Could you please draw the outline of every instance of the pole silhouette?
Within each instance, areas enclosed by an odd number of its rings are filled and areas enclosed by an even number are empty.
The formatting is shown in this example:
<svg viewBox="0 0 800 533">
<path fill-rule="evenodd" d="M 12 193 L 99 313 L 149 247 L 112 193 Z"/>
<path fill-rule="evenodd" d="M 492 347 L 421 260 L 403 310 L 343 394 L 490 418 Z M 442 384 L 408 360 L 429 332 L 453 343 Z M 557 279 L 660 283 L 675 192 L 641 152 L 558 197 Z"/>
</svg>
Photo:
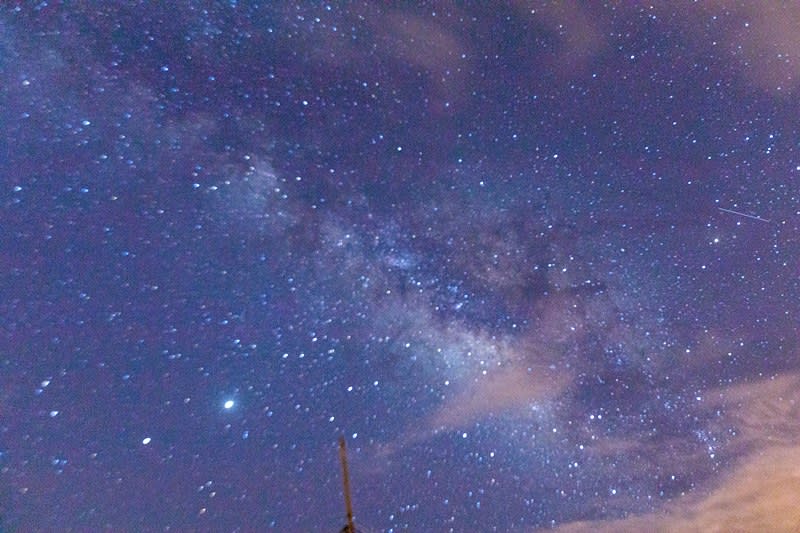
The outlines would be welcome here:
<svg viewBox="0 0 800 533">
<path fill-rule="evenodd" d="M 342 467 L 343 477 L 343 484 L 347 523 L 340 533 L 356 533 L 353 517 L 348 468 L 346 452 L 346 444 L 344 436 L 341 436 L 339 440 L 339 453 Z"/>
</svg>

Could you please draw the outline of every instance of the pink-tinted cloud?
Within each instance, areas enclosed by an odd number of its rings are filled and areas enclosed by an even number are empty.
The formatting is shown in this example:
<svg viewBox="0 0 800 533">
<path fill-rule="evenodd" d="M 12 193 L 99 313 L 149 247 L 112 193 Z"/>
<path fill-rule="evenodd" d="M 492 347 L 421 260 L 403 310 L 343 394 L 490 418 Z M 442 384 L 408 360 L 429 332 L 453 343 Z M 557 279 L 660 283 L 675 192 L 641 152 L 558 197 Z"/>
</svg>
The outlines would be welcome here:
<svg viewBox="0 0 800 533">
<path fill-rule="evenodd" d="M 708 0 L 684 5 L 681 17 L 674 19 L 680 27 L 680 31 L 686 31 L 686 37 L 705 47 L 709 57 L 719 58 L 719 64 L 728 67 L 723 74 L 732 78 L 737 76 L 752 88 L 766 92 L 774 96 L 789 95 L 800 86 L 800 34 L 797 30 L 800 25 L 800 3 L 779 1 L 743 2 L 736 0 Z M 655 5 L 654 12 L 665 18 L 672 14 L 673 6 L 665 3 Z"/>
<path fill-rule="evenodd" d="M 726 45 L 731 56 L 738 64 L 741 74 L 755 86 L 774 94 L 788 93 L 796 89 L 800 82 L 800 5 L 795 2 L 724 2 L 714 3 L 724 10 L 732 9 L 740 15 L 738 22 L 725 37 Z"/>
<path fill-rule="evenodd" d="M 751 383 L 733 385 L 707 394 L 708 401 L 724 410 L 725 415 L 719 423 L 733 429 L 738 436 L 733 444 L 744 457 L 731 473 L 719 480 L 717 485 L 704 492 L 690 494 L 667 505 L 659 512 L 620 520 L 576 522 L 564 525 L 557 530 L 565 533 L 592 532 L 632 532 L 647 531 L 670 532 L 704 532 L 753 531 L 792 532 L 800 531 L 800 400 L 800 375 L 785 374 Z"/>
<path fill-rule="evenodd" d="M 538 403 L 552 399 L 562 392 L 568 383 L 564 376 L 546 366 L 527 368 L 511 366 L 492 370 L 485 375 L 480 375 L 469 382 L 458 392 L 446 399 L 441 406 L 427 421 L 427 429 L 431 431 L 439 431 L 465 427 L 482 418 L 510 413 L 524 414 Z"/>
<path fill-rule="evenodd" d="M 569 78 L 582 71 L 596 55 L 606 49 L 608 42 L 608 21 L 601 10 L 593 8 L 590 3 L 573 0 L 554 2 L 539 0 L 519 0 L 514 4 L 519 18 L 528 18 L 533 22 L 541 24 L 546 30 L 557 37 L 557 47 L 551 61 L 546 69 Z"/>
<path fill-rule="evenodd" d="M 585 532 L 618 533 L 650 531 L 667 533 L 710 532 L 757 532 L 762 531 L 794 533 L 800 530 L 800 446 L 771 448 L 753 456 L 732 473 L 719 487 L 706 496 L 689 496 L 674 503 L 661 512 L 619 520 L 570 523 L 556 530 L 563 533 L 581 533 Z"/>
<path fill-rule="evenodd" d="M 761 449 L 767 446 L 800 444 L 800 374 L 784 374 L 752 383 L 738 384 L 712 392 L 707 395 L 709 401 L 725 410 L 726 416 L 721 423 L 736 429 L 741 447 L 749 449 Z"/>
</svg>

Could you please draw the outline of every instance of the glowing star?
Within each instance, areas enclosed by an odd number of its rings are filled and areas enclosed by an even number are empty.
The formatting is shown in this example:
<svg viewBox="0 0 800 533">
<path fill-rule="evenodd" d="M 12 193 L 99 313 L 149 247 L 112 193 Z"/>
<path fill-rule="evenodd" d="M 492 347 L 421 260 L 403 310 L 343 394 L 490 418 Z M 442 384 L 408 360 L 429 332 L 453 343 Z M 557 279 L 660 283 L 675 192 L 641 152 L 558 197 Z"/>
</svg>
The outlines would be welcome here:
<svg viewBox="0 0 800 533">
<path fill-rule="evenodd" d="M 227 410 L 228 410 L 234 407 L 235 403 L 233 400 L 226 400 L 223 405 L 223 407 Z"/>
</svg>

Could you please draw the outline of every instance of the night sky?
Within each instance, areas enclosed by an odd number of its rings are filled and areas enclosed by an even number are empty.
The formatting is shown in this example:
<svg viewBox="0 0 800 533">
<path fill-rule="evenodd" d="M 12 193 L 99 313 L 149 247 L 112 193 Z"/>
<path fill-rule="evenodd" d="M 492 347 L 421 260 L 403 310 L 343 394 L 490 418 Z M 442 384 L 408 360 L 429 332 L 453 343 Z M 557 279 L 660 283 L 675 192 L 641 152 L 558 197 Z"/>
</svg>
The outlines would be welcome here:
<svg viewBox="0 0 800 533">
<path fill-rule="evenodd" d="M 3 2 L 0 20 L 0 529 L 11 531 L 338 531 L 345 523 L 337 438 L 346 436 L 358 531 L 607 531 L 800 530 L 800 332 L 800 3 L 775 1 L 631 2 L 266 2 L 185 0 L 176 2 Z"/>
</svg>

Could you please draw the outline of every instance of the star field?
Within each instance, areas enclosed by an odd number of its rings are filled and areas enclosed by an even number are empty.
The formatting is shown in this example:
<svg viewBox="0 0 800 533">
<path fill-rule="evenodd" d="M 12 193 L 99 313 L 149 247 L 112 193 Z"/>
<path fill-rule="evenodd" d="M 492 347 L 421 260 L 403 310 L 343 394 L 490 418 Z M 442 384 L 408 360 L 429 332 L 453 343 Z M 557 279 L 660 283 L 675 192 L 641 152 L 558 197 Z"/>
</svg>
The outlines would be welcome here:
<svg viewBox="0 0 800 533">
<path fill-rule="evenodd" d="M 750 4 L 724 0 L 681 5 L 524 1 L 498 5 L 265 2 L 183 2 L 166 4 L 14 2 L 0 9 L 0 427 L 0 529 L 92 531 L 338 531 L 345 524 L 337 439 L 346 436 L 358 531 L 574 531 L 797 530 L 800 475 L 788 467 L 800 454 L 798 324 L 800 317 L 800 173 L 798 8 L 790 3 Z"/>
</svg>

